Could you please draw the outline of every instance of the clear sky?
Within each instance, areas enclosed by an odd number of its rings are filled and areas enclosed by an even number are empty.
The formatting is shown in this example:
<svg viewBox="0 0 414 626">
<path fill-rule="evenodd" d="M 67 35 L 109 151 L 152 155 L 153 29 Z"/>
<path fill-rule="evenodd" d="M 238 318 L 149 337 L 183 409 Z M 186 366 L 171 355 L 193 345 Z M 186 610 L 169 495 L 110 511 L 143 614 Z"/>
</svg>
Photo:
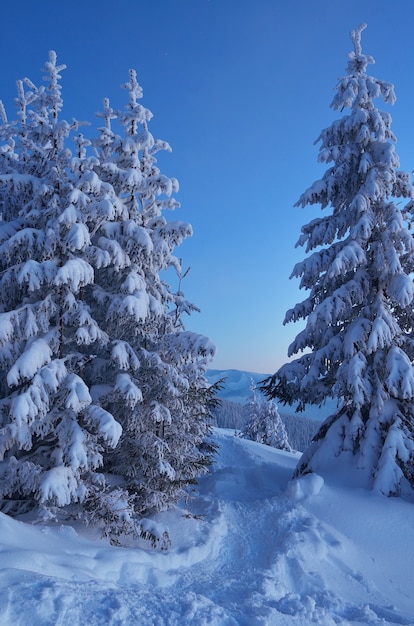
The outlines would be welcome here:
<svg viewBox="0 0 414 626">
<path fill-rule="evenodd" d="M 182 286 L 187 298 L 202 310 L 187 321 L 187 328 L 211 337 L 219 351 L 212 367 L 272 373 L 286 360 L 288 345 L 300 329 L 297 323 L 283 327 L 284 312 L 306 296 L 298 290 L 298 280 L 288 280 L 295 263 L 304 257 L 303 249 L 294 249 L 302 225 L 321 214 L 318 206 L 301 209 L 292 207 L 300 195 L 326 169 L 317 164 L 318 145 L 313 145 L 321 130 L 339 115 L 329 108 L 337 78 L 344 73 L 351 44 L 348 33 L 363 21 L 369 25 L 362 38 L 364 52 L 373 55 L 377 65 L 369 67 L 372 74 L 395 85 L 398 100 L 391 113 L 402 169 L 414 170 L 414 34 L 414 4 L 413 0 L 190 0 L 0 0 L 1 98 L 12 118 L 16 79 L 26 76 L 40 83 L 41 69 L 51 48 L 57 51 L 58 61 L 69 66 L 63 75 L 64 118 L 94 121 L 94 113 L 100 110 L 103 97 L 108 96 L 115 107 L 124 106 L 126 94 L 118 86 L 128 78 L 128 68 L 135 68 L 144 91 L 143 104 L 155 114 L 150 129 L 154 136 L 168 141 L 174 150 L 159 161 L 162 173 L 179 178 L 180 191 L 177 197 L 182 206 L 172 218 L 191 222 L 195 235 L 176 250 L 191 271 Z"/>
</svg>

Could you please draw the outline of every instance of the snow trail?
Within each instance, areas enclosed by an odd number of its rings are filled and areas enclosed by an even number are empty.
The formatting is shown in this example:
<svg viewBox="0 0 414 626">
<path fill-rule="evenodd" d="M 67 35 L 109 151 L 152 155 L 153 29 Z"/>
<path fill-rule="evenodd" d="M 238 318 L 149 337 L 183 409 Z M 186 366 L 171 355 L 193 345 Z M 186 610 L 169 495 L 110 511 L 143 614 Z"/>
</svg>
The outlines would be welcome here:
<svg viewBox="0 0 414 626">
<path fill-rule="evenodd" d="M 381 551 L 388 528 L 397 522 L 409 545 L 413 538 L 414 512 L 406 503 L 333 489 L 328 485 L 321 486 L 316 479 L 303 480 L 295 490 L 288 484 L 298 456 L 234 437 L 233 432 L 217 430 L 215 435 L 220 445 L 220 452 L 209 476 L 202 479 L 192 501 L 159 516 L 159 521 L 169 526 L 173 545 L 168 553 L 152 551 L 144 542 L 133 548 L 115 548 L 100 540 L 79 535 L 69 527 L 40 529 L 0 515 L 0 626 L 132 626 L 310 626 L 374 626 L 414 624 L 414 601 L 410 593 L 411 559 L 407 549 L 403 550 L 396 534 L 390 541 L 392 552 L 399 550 L 401 577 L 391 565 L 391 552 L 381 562 Z M 368 529 L 360 531 L 353 512 L 358 506 Z M 376 534 L 368 542 L 369 522 L 375 523 Z M 370 506 L 375 519 L 369 520 Z"/>
<path fill-rule="evenodd" d="M 240 626 L 253 626 L 290 623 L 301 624 L 382 624 L 386 616 L 387 623 L 409 624 L 406 618 L 397 614 L 389 605 L 382 606 L 383 600 L 373 584 L 345 563 L 348 558 L 361 558 L 354 546 L 338 533 L 308 512 L 306 508 L 285 493 L 292 468 L 292 455 L 286 454 L 287 467 L 283 468 L 272 463 L 272 450 L 253 442 L 243 441 L 223 431 L 220 438 L 221 448 L 220 457 L 211 477 L 203 480 L 201 491 L 208 500 L 214 492 L 220 499 L 219 509 L 226 522 L 227 533 L 223 538 L 218 556 L 196 565 L 192 570 L 185 573 L 176 588 L 189 589 L 221 606 Z M 360 599 L 361 607 L 356 607 L 343 599 L 341 590 L 349 591 L 350 597 Z M 367 594 L 373 597 L 372 607 L 363 605 Z"/>
</svg>

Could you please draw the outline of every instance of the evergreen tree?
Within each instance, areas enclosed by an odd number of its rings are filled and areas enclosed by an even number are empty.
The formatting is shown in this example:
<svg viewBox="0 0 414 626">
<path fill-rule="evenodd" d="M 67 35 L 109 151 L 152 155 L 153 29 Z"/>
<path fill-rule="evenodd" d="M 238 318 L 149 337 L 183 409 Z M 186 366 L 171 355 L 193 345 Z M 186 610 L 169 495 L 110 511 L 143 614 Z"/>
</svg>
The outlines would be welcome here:
<svg viewBox="0 0 414 626">
<path fill-rule="evenodd" d="M 322 209 L 332 209 L 328 215 L 313 220 L 303 228 L 298 243 L 311 254 L 294 268 L 292 276 L 301 278 L 300 286 L 309 290 L 309 296 L 286 314 L 285 322 L 306 319 L 306 326 L 289 348 L 289 356 L 306 350 L 302 356 L 283 366 L 265 382 L 264 389 L 267 394 L 289 404 L 297 403 L 299 411 L 306 403 L 321 404 L 328 397 L 338 397 L 338 410 L 322 426 L 300 461 L 296 472 L 297 476 L 313 471 L 332 471 L 339 456 L 358 468 L 360 482 L 388 495 L 398 494 L 410 483 L 414 487 L 414 389 L 412 320 L 414 243 L 409 229 L 412 218 L 412 201 L 403 208 L 398 198 L 413 198 L 413 188 L 408 174 L 398 170 L 399 162 L 394 148 L 390 114 L 374 107 L 374 99 L 381 96 L 386 103 L 393 104 L 395 97 L 392 85 L 367 75 L 366 68 L 374 60 L 361 52 L 361 37 L 364 24 L 351 33 L 354 49 L 349 55 L 348 74 L 339 80 L 332 106 L 336 110 L 350 109 L 346 114 L 320 133 L 319 161 L 331 164 L 321 180 L 316 181 L 300 198 L 297 205 L 320 204 Z"/>
<path fill-rule="evenodd" d="M 242 431 L 241 437 L 262 443 L 263 433 L 263 427 L 261 417 L 261 408 L 260 403 L 257 397 L 256 386 L 252 378 L 251 380 L 250 389 L 250 394 L 246 401 L 245 408 L 247 415 L 246 423 Z"/>
<path fill-rule="evenodd" d="M 247 415 L 246 425 L 242 431 L 242 437 L 276 448 L 291 451 L 285 426 L 278 412 L 276 404 L 272 400 L 265 402 L 257 398 L 256 387 L 252 379 L 250 388 L 251 393 L 245 405 L 245 411 Z"/>
<path fill-rule="evenodd" d="M 275 448 L 285 450 L 290 452 L 291 450 L 285 425 L 279 413 L 276 405 L 273 399 L 263 403 L 262 410 L 263 434 L 262 443 Z"/>
<path fill-rule="evenodd" d="M 102 481 L 97 471 L 102 464 L 102 449 L 117 445 L 122 429 L 112 416 L 95 406 L 82 376 L 82 368 L 90 356 L 80 348 L 87 327 L 89 343 L 106 341 L 106 337 L 89 314 L 88 307 L 82 297 L 82 289 L 93 281 L 93 268 L 82 256 L 89 243 L 89 234 L 82 215 L 82 195 L 77 187 L 78 181 L 70 175 L 71 155 L 64 145 L 72 128 L 78 127 L 59 119 L 62 102 L 59 82 L 62 66 L 56 66 L 56 55 L 51 53 L 44 69 L 46 86 L 37 87 L 27 79 L 18 82 L 18 121 L 7 123 L 4 111 L 1 132 L 3 142 L 0 180 L 1 188 L 0 196 L 2 219 L 0 226 L 0 427 L 0 493 L 5 509 L 19 510 L 36 502 L 51 514 L 54 508 L 83 501 L 89 492 L 99 489 Z"/>
<path fill-rule="evenodd" d="M 185 299 L 180 287 L 182 278 L 181 261 L 173 255 L 174 248 L 192 233 L 190 224 L 178 221 L 167 222 L 163 212 L 180 207 L 172 194 L 179 189 L 176 179 L 167 177 L 158 170 L 155 156 L 159 150 L 171 150 L 166 142 L 155 140 L 147 128 L 152 114 L 139 103 L 143 92 L 137 81 L 135 71 L 130 71 L 130 81 L 125 85 L 129 98 L 124 111 L 113 111 L 105 98 L 103 114 L 104 124 L 95 145 L 98 159 L 95 171 L 98 178 L 110 184 L 116 195 L 118 209 L 109 217 L 103 218 L 93 237 L 91 251 L 96 262 L 96 277 L 90 300 L 91 310 L 106 313 L 101 323 L 111 340 L 88 370 L 91 384 L 99 378 L 102 384 L 91 391 L 99 394 L 100 402 L 105 408 L 119 417 L 124 431 L 120 444 L 107 458 L 107 468 L 122 477 L 124 486 L 132 497 L 133 510 L 140 515 L 166 507 L 183 495 L 183 487 L 205 471 L 210 461 L 212 448 L 205 445 L 211 422 L 209 405 L 213 395 L 204 375 L 209 361 L 214 353 L 214 346 L 207 338 L 184 330 L 183 315 L 198 309 Z M 162 273 L 172 268 L 178 277 L 179 289 L 175 294 L 162 277 Z M 115 123 L 123 132 L 119 135 L 111 129 Z"/>
<path fill-rule="evenodd" d="M 68 505 L 76 505 L 77 514 L 104 525 L 105 534 L 138 533 L 155 538 L 141 518 L 146 513 L 165 508 L 183 494 L 183 487 L 205 471 L 215 447 L 208 443 L 211 407 L 215 390 L 207 384 L 204 374 L 215 347 L 206 337 L 185 331 L 182 316 L 197 309 L 186 301 L 180 287 L 175 294 L 160 274 L 173 267 L 181 285 L 181 262 L 171 253 L 192 230 L 184 222 L 167 222 L 161 212 L 180 206 L 172 195 L 179 183 L 159 173 L 154 155 L 169 145 L 153 139 L 146 125 L 152 114 L 137 101 L 143 95 L 132 70 L 126 87 L 130 100 L 124 112 L 113 112 L 105 99 L 102 126 L 94 155 L 88 156 L 90 141 L 77 134 L 75 155 L 69 151 L 65 143 L 77 126 L 58 119 L 62 104 L 56 55 L 52 52 L 46 67 L 47 87 L 38 88 L 26 79 L 19 84 L 19 120 L 9 123 L 2 108 L 0 191 L 2 221 L 0 225 L 1 276 L 0 327 L 1 450 L 0 493 L 5 508 L 40 505 L 48 516 Z M 111 130 L 112 119 L 123 130 L 120 136 Z"/>
</svg>

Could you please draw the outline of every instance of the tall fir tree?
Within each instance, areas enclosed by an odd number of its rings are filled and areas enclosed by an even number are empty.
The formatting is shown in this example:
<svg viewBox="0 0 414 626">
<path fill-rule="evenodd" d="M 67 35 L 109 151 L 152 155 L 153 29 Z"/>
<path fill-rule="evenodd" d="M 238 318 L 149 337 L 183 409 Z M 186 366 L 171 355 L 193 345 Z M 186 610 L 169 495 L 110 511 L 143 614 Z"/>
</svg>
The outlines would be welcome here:
<svg viewBox="0 0 414 626">
<path fill-rule="evenodd" d="M 103 447 L 117 445 L 122 429 L 112 416 L 94 406 L 88 389 L 82 377 L 82 369 L 89 356 L 80 346 L 84 343 L 107 341 L 106 337 L 89 314 L 88 307 L 82 297 L 82 289 L 93 281 L 93 268 L 82 256 L 89 243 L 89 234 L 82 215 L 82 195 L 77 187 L 78 179 L 71 177 L 71 155 L 64 144 L 77 123 L 70 125 L 59 117 L 62 104 L 59 72 L 65 67 L 56 65 L 56 56 L 52 51 L 44 69 L 46 86 L 37 87 L 27 79 L 18 82 L 18 120 L 8 123 L 3 112 L 2 134 L 3 144 L 0 180 L 0 196 L 2 219 L 0 223 L 0 453 L 1 457 L 0 494 L 5 510 L 18 510 L 36 503 L 49 515 L 56 508 L 76 502 L 82 502 L 89 493 L 99 488 L 101 478 L 97 471 L 101 466 Z M 82 339 L 86 327 L 89 334 L 88 342 Z"/>
<path fill-rule="evenodd" d="M 91 383 L 99 376 L 108 387 L 101 394 L 102 386 L 97 388 L 101 404 L 119 416 L 123 429 L 121 443 L 113 453 L 107 455 L 108 468 L 120 476 L 130 496 L 133 510 L 140 515 L 166 507 L 183 495 L 183 487 L 207 469 L 213 449 L 205 444 L 210 428 L 209 403 L 212 399 L 210 389 L 204 374 L 215 349 L 206 337 L 184 330 L 183 315 L 197 309 L 187 301 L 180 289 L 174 294 L 162 274 L 172 268 L 181 286 L 182 273 L 181 262 L 172 252 L 183 240 L 192 234 L 191 225 L 180 221 L 167 221 L 163 213 L 180 207 L 173 195 L 178 189 L 178 181 L 162 174 L 158 168 L 155 156 L 159 150 L 171 150 L 166 142 L 155 140 L 147 128 L 152 115 L 139 101 L 143 95 L 134 70 L 130 70 L 130 81 L 124 85 L 128 95 L 128 103 L 123 111 L 113 111 L 106 98 L 101 116 L 105 122 L 95 146 L 98 158 L 96 173 L 99 178 L 109 183 L 115 191 L 121 211 L 109 219 L 103 219 L 92 240 L 93 256 L 99 258 L 109 254 L 107 261 L 96 268 L 96 277 L 90 300 L 92 311 L 107 311 L 102 323 L 111 341 L 89 369 Z M 112 130 L 113 124 L 122 131 L 120 135 Z"/>
<path fill-rule="evenodd" d="M 195 310 L 179 289 L 175 294 L 160 274 L 172 266 L 181 281 L 181 262 L 171 253 L 192 230 L 186 222 L 167 222 L 161 212 L 180 206 L 171 194 L 179 188 L 176 181 L 160 174 L 153 154 L 169 145 L 154 140 L 146 125 L 152 114 L 137 101 L 143 95 L 132 70 L 126 86 L 130 101 L 124 112 L 113 112 L 106 99 L 99 140 L 95 142 L 95 154 L 89 155 L 91 142 L 79 134 L 74 137 L 76 147 L 73 155 L 65 144 L 78 123 L 69 124 L 58 117 L 62 104 L 56 55 L 52 52 L 45 67 L 47 86 L 38 88 L 27 79 L 18 83 L 18 121 L 9 123 L 2 108 L 0 182 L 1 299 L 0 304 L 0 419 L 0 493 L 4 510 L 19 511 L 28 506 L 38 506 L 49 516 L 66 508 L 103 525 L 106 534 L 149 533 L 141 519 L 144 514 L 167 507 L 183 494 L 183 487 L 205 471 L 214 448 L 207 441 L 210 429 L 210 405 L 215 393 L 203 376 L 215 347 L 206 337 L 185 331 L 182 314 Z M 124 131 L 119 136 L 111 130 L 111 119 Z"/>
<path fill-rule="evenodd" d="M 281 367 L 262 387 L 267 394 L 302 410 L 307 403 L 320 404 L 328 397 L 338 398 L 338 409 L 322 426 L 300 461 L 296 471 L 297 477 L 312 471 L 330 473 L 343 461 L 356 469 L 359 483 L 388 495 L 395 495 L 414 486 L 414 349 L 412 329 L 414 242 L 409 230 L 413 215 L 413 189 L 408 173 L 398 170 L 399 162 L 394 146 L 395 138 L 391 130 L 391 115 L 374 107 L 374 99 L 380 97 L 389 105 L 395 101 L 393 86 L 368 75 L 365 68 L 374 60 L 361 52 L 361 34 L 364 24 L 351 33 L 353 50 L 349 55 L 348 74 L 339 80 L 332 106 L 334 110 L 350 110 L 320 134 L 319 162 L 331 164 L 321 180 L 316 181 L 299 199 L 297 206 L 319 204 L 330 213 L 304 226 L 297 245 L 304 246 L 309 256 L 295 266 L 291 277 L 301 277 L 300 287 L 309 290 L 309 295 L 286 314 L 285 323 L 304 319 L 307 323 L 289 348 L 289 356 L 305 351 L 303 355 Z M 410 199 L 404 208 L 400 199 Z"/>
</svg>

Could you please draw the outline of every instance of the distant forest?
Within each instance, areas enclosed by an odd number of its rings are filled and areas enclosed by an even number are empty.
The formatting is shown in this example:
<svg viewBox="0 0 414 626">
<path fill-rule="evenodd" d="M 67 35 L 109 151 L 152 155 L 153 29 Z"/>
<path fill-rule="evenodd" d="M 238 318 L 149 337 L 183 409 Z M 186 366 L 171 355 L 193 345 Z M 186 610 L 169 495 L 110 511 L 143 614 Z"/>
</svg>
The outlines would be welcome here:
<svg viewBox="0 0 414 626">
<path fill-rule="evenodd" d="M 279 410 L 280 414 L 286 427 L 290 444 L 293 450 L 304 451 L 308 446 L 319 427 L 321 422 L 302 417 L 295 415 L 285 415 Z M 248 418 L 248 414 L 249 406 L 222 399 L 219 405 L 214 409 L 213 414 L 216 426 L 222 428 L 233 429 L 240 432 L 244 427 Z"/>
</svg>

